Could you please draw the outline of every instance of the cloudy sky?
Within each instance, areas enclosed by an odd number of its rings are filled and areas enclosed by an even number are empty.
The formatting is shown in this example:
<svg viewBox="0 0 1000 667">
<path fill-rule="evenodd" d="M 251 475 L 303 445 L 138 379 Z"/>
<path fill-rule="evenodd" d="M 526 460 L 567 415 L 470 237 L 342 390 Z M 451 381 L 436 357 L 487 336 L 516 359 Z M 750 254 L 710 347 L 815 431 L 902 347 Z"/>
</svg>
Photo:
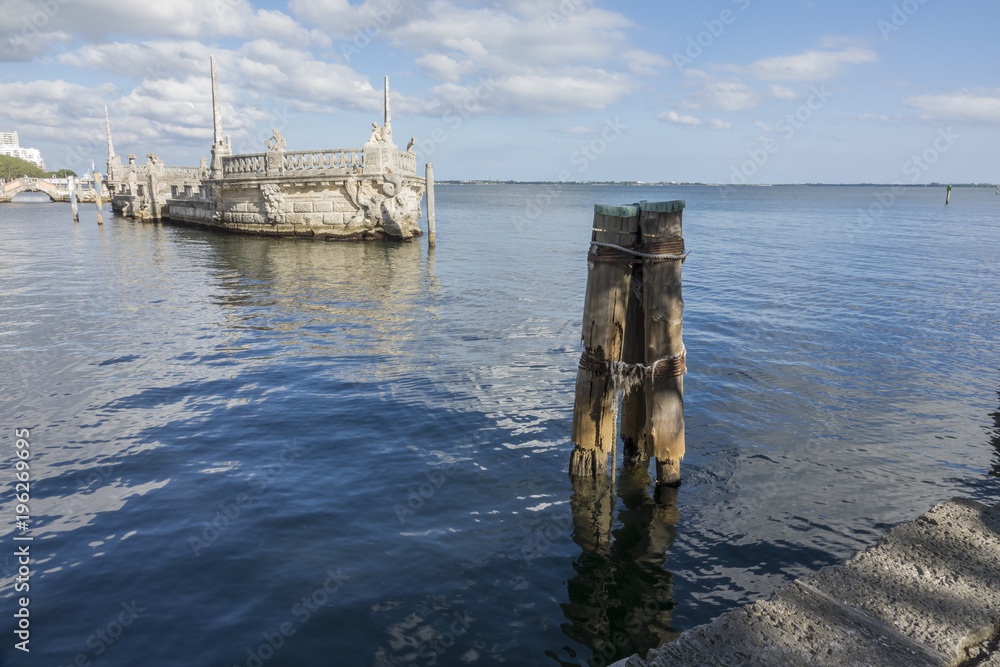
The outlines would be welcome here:
<svg viewBox="0 0 1000 667">
<path fill-rule="evenodd" d="M 393 133 L 399 145 L 416 136 L 419 159 L 434 162 L 438 179 L 613 180 L 779 183 L 800 182 L 1000 182 L 1000 73 L 997 56 L 1000 4 L 994 0 L 733 0 L 651 2 L 596 0 L 212 0 L 0 0 L 0 131 L 19 131 L 22 146 L 40 148 L 50 169 L 105 163 L 104 104 L 109 107 L 116 151 L 123 155 L 156 152 L 166 163 L 194 165 L 209 153 L 212 137 L 209 55 L 216 55 L 226 131 L 236 152 L 260 152 L 272 128 L 281 128 L 290 150 L 360 147 L 368 137 L 372 121 L 381 121 L 381 87 L 387 74 L 393 91 Z"/>
</svg>

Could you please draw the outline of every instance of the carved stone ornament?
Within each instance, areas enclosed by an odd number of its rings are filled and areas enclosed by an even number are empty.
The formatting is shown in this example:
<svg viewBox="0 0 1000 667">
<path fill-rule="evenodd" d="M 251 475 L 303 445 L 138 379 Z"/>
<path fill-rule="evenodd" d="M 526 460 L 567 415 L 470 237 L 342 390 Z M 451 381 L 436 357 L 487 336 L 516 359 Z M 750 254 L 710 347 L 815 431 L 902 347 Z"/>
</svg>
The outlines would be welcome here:
<svg viewBox="0 0 1000 667">
<path fill-rule="evenodd" d="M 281 186 L 273 184 L 261 184 L 260 189 L 264 199 L 264 203 L 265 213 L 270 224 L 284 224 L 286 220 L 285 199 Z"/>
</svg>

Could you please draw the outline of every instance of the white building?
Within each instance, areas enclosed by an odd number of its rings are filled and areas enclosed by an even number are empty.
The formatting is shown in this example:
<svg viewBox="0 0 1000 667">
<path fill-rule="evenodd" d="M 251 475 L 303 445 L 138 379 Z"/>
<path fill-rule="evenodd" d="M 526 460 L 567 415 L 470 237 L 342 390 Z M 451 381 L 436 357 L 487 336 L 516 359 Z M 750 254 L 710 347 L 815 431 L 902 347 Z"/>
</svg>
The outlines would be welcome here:
<svg viewBox="0 0 1000 667">
<path fill-rule="evenodd" d="M 32 148 L 20 148 L 19 141 L 17 132 L 0 132 L 0 155 L 4 155 L 16 157 L 34 163 L 44 170 L 45 168 L 44 161 L 39 150 Z"/>
</svg>

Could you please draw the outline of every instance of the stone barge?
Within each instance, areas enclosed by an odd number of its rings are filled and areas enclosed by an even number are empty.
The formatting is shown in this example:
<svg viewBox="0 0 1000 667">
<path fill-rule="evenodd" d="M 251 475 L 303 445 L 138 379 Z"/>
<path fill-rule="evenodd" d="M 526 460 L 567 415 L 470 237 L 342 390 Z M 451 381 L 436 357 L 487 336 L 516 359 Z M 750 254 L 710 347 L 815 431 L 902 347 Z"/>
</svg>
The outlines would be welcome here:
<svg viewBox="0 0 1000 667">
<path fill-rule="evenodd" d="M 210 162 L 203 158 L 199 167 L 166 166 L 155 154 L 147 154 L 146 164 L 136 164 L 136 155 L 128 155 L 126 164 L 114 150 L 109 117 L 106 112 L 108 155 L 106 182 L 113 210 L 128 219 L 147 221 L 169 221 L 190 226 L 243 234 L 310 238 L 332 240 L 409 239 L 422 234 L 419 223 L 423 193 L 433 194 L 433 175 L 429 167 L 427 177 L 417 177 L 413 138 L 404 152 L 399 150 L 392 138 L 388 77 L 385 81 L 383 125 L 372 123 L 371 136 L 362 148 L 286 151 L 284 138 L 278 129 L 266 143 L 267 152 L 232 155 L 230 139 L 223 134 L 214 56 L 211 61 L 214 131 Z"/>
</svg>

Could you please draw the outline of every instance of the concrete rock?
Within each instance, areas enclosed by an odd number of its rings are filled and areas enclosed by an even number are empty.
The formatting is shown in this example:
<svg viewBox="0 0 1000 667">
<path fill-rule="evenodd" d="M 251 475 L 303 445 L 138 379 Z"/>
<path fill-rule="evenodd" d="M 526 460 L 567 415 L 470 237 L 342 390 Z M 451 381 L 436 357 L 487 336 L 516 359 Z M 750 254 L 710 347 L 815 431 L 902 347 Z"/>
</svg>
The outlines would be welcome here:
<svg viewBox="0 0 1000 667">
<path fill-rule="evenodd" d="M 779 589 L 769 601 L 759 601 L 725 614 L 709 624 L 690 629 L 673 641 L 649 652 L 644 661 L 635 655 L 613 667 L 646 667 L 814 665 L 863 665 L 920 667 L 972 664 L 988 667 L 1000 666 L 1000 506 L 991 508 L 967 499 L 952 499 L 915 520 L 892 528 L 877 544 L 840 565 L 824 568 L 810 577 Z"/>
</svg>

